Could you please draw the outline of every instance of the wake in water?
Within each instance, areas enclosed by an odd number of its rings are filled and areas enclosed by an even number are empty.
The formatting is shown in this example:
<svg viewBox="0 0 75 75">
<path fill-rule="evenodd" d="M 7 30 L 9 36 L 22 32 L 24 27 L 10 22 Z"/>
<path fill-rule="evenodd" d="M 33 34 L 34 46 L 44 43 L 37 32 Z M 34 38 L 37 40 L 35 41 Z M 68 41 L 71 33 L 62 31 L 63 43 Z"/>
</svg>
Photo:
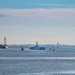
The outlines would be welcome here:
<svg viewBox="0 0 75 75">
<path fill-rule="evenodd" d="M 0 57 L 0 60 L 75 60 L 75 57 Z"/>
</svg>

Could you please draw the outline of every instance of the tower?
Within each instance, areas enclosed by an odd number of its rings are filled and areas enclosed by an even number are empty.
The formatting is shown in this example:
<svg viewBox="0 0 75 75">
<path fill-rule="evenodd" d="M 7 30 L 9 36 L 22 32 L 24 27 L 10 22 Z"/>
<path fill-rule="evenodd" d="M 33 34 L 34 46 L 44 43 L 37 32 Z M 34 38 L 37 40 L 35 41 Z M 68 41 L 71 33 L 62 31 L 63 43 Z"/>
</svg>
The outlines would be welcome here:
<svg viewBox="0 0 75 75">
<path fill-rule="evenodd" d="M 6 46 L 6 37 L 4 37 L 4 46 Z"/>
<path fill-rule="evenodd" d="M 36 42 L 36 46 L 38 46 L 38 42 Z"/>
<path fill-rule="evenodd" d="M 57 45 L 59 45 L 59 42 L 57 42 Z"/>
</svg>

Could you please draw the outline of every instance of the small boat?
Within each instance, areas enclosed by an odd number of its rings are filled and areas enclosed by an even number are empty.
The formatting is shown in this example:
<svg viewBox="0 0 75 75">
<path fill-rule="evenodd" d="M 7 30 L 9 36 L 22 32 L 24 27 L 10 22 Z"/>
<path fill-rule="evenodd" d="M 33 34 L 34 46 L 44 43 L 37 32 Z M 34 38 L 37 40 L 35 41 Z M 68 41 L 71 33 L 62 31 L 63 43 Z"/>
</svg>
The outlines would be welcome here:
<svg viewBox="0 0 75 75">
<path fill-rule="evenodd" d="M 21 48 L 21 50 L 24 50 L 24 48 Z"/>
</svg>

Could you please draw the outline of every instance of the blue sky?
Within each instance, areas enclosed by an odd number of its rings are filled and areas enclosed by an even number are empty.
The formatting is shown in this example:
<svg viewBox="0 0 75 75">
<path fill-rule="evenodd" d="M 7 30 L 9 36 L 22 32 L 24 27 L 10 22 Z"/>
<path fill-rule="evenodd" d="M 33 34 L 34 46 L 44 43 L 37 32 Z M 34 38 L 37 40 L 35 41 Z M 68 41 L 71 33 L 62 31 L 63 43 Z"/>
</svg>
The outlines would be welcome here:
<svg viewBox="0 0 75 75">
<path fill-rule="evenodd" d="M 26 8 L 24 9 L 33 8 L 47 8 L 60 7 L 58 8 L 63 7 L 61 8 L 65 7 L 63 8 L 68 7 L 66 8 L 71 7 L 73 7 L 71 6 L 75 7 L 75 0 L 0 0 L 0 8 Z"/>
<path fill-rule="evenodd" d="M 35 43 L 37 40 L 39 43 L 48 44 L 56 44 L 58 42 L 61 44 L 73 44 L 74 46 L 75 42 L 75 32 L 74 34 L 75 30 L 75 0 L 0 0 L 0 43 L 3 44 L 3 37 L 6 36 L 7 38 L 7 43 L 10 44 L 20 44 Z"/>
</svg>

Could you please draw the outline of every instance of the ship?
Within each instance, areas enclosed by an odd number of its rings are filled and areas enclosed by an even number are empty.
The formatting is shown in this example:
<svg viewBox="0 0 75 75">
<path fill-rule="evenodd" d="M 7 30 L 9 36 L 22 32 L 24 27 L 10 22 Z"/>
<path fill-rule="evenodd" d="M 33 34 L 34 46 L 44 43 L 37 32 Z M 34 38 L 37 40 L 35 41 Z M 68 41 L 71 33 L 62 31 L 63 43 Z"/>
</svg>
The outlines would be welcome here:
<svg viewBox="0 0 75 75">
<path fill-rule="evenodd" d="M 46 48 L 42 46 L 39 46 L 37 41 L 36 44 L 37 45 L 30 47 L 30 50 L 45 50 Z"/>
</svg>

